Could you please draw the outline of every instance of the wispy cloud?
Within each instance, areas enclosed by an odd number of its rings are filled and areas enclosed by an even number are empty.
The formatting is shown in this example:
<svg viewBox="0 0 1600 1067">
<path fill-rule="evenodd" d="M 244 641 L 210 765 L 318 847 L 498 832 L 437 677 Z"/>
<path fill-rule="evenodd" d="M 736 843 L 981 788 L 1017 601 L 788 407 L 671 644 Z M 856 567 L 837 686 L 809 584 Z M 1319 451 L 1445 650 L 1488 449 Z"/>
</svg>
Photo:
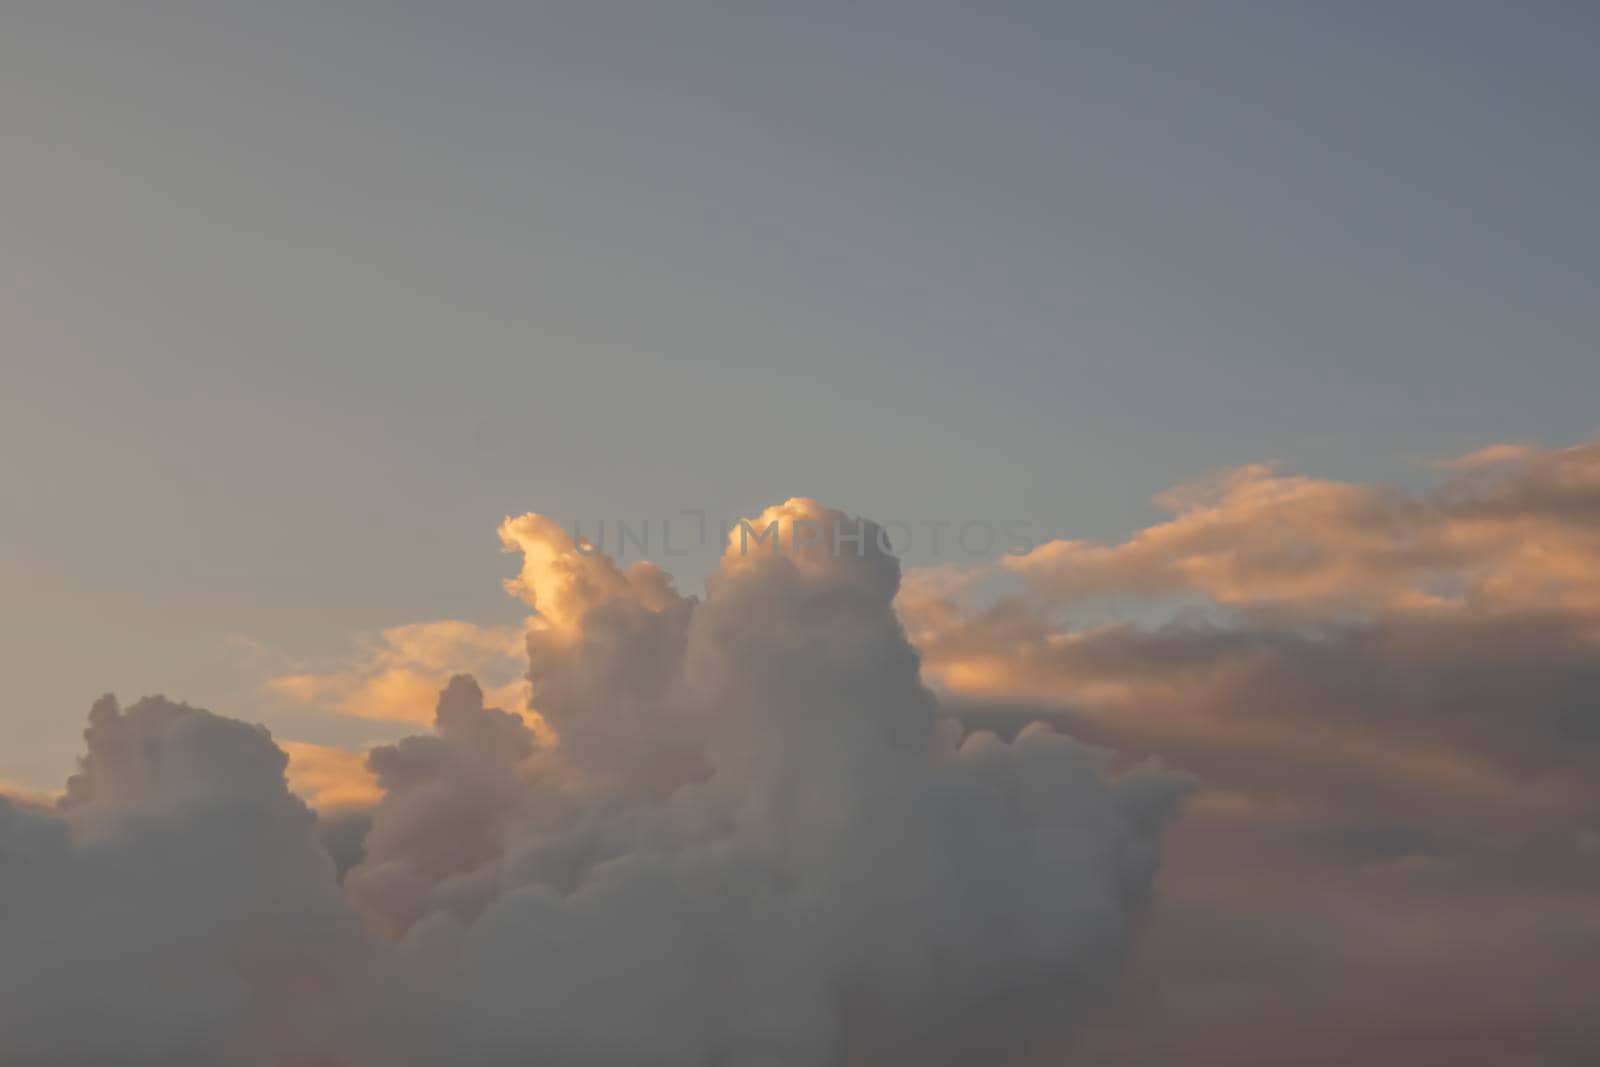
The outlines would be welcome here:
<svg viewBox="0 0 1600 1067">
<path fill-rule="evenodd" d="M 288 670 L 270 675 L 263 684 L 267 693 L 305 706 L 354 717 L 425 724 L 432 722 L 436 695 L 452 675 L 466 671 L 481 678 L 496 700 L 514 708 L 527 705 L 526 688 L 519 676 L 525 669 L 524 626 L 482 627 L 458 620 L 440 620 L 389 627 L 377 635 L 360 637 L 352 655 L 323 669 Z"/>
</svg>

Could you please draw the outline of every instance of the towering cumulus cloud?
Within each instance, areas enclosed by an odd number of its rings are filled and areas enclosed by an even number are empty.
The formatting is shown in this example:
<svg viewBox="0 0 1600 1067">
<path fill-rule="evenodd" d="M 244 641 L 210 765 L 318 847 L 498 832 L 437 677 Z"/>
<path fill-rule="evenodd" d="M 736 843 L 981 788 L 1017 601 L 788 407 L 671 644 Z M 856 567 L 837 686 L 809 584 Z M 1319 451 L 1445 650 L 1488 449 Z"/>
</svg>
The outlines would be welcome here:
<svg viewBox="0 0 1600 1067">
<path fill-rule="evenodd" d="M 1153 868 L 1156 835 L 1182 786 L 1152 768 L 1108 782 L 1101 757 L 1062 735 L 1032 729 L 1010 743 L 943 725 L 892 609 L 899 573 L 894 559 L 821 545 L 771 552 L 732 542 L 703 602 L 678 596 L 662 573 L 645 563 L 620 571 L 605 557 L 581 554 L 553 522 L 526 515 L 501 530 L 526 561 L 513 586 L 539 613 L 527 640 L 534 702 L 557 743 L 542 747 L 459 681 L 441 699 L 437 735 L 374 751 L 372 762 L 389 792 L 374 821 L 369 858 L 349 876 L 352 896 L 391 930 L 404 930 L 425 1010 L 410 1012 L 407 1041 L 425 1063 L 698 1064 L 992 1063 L 997 1050 L 1073 1010 L 1076 998 L 1109 975 Z M 795 520 L 845 520 L 799 499 L 761 516 L 786 538 Z"/>
<path fill-rule="evenodd" d="M 1154 872 L 1159 836 L 1187 783 L 1151 764 L 1114 774 L 1104 754 L 1041 726 L 1002 739 L 944 718 L 895 615 L 898 564 L 872 546 L 792 545 L 796 521 L 851 522 L 806 500 L 792 500 L 753 523 L 779 522 L 780 551 L 732 541 L 702 600 L 679 595 L 660 570 L 580 551 L 554 523 L 533 515 L 507 521 L 501 535 L 525 560 L 510 588 L 535 608 L 527 646 L 534 711 L 492 709 L 470 677 L 456 677 L 440 696 L 433 733 L 372 750 L 367 766 L 381 793 L 358 861 L 342 875 L 316 844 L 312 817 L 284 791 L 284 757 L 260 731 L 165 702 L 95 709 L 84 767 L 56 813 L 0 807 L 0 929 L 24 947 L 0 961 L 3 1062 L 280 1063 L 315 1054 L 336 1062 L 406 1065 L 687 1065 L 822 1067 L 883 1063 L 984 1064 L 1003 1062 L 1067 1026 L 1114 975 Z"/>
</svg>

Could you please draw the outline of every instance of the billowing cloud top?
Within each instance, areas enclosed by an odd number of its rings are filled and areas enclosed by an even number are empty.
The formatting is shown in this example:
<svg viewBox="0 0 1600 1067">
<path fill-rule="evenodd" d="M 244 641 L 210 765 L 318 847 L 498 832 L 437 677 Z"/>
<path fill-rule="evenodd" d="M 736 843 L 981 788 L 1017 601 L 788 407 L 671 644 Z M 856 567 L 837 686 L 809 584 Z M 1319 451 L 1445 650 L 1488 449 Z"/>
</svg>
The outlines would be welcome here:
<svg viewBox="0 0 1600 1067">
<path fill-rule="evenodd" d="M 431 723 L 431 731 L 361 753 L 291 741 L 161 699 L 93 711 L 82 768 L 60 796 L 0 804 L 0 1062 L 36 1063 L 767 1065 L 1086 1063 L 1341 1067 L 1355 1059 L 1416 1065 L 1591 1064 L 1600 1053 L 1592 1001 L 1600 963 L 1600 443 L 1557 451 L 1494 445 L 1446 466 L 1437 490 L 1420 494 L 1247 467 L 1160 497 L 1172 516 L 1113 545 L 1060 540 L 985 568 L 901 572 L 870 528 L 838 551 L 828 531 L 856 522 L 802 498 L 772 507 L 730 540 L 702 599 L 678 593 L 667 573 L 644 561 L 623 568 L 537 514 L 507 519 L 499 534 L 522 565 L 506 586 L 531 612 L 526 626 L 494 629 L 445 620 L 389 628 L 338 669 L 280 674 L 271 691 L 344 714 Z M 1137 926 L 1112 1016 L 1099 1009 Z M 1184 818 L 1163 835 L 1179 797 L 1193 790 Z M 1160 850 L 1159 907 L 1146 911 Z"/>
<path fill-rule="evenodd" d="M 315 843 L 315 816 L 284 787 L 285 757 L 263 730 L 156 697 L 123 710 L 108 696 L 95 704 L 85 736 L 88 751 L 54 811 L 0 801 L 0 1063 L 51 1065 L 299 1062 L 304 1057 L 340 1052 L 355 1000 L 343 1000 L 364 960 L 359 927 L 339 900 L 331 860 Z"/>
<path fill-rule="evenodd" d="M 0 1063 L 726 1065 L 964 1064 L 996 1062 L 1069 1025 L 1114 974 L 1155 870 L 1160 834 L 1188 780 L 1151 764 L 1114 774 L 1107 755 L 1042 725 L 1003 735 L 961 728 L 925 687 L 895 610 L 899 565 L 880 551 L 834 554 L 824 546 L 757 556 L 730 547 L 703 600 L 679 595 L 662 571 L 581 551 L 553 522 L 530 514 L 501 527 L 525 563 L 510 587 L 536 611 L 525 638 L 533 709 L 495 709 L 470 677 L 453 678 L 438 699 L 432 732 L 371 750 L 362 787 L 378 797 L 352 843 L 346 824 L 322 824 L 286 790 L 284 753 L 261 730 L 156 698 L 122 712 L 108 699 L 93 710 L 82 768 L 53 812 L 0 800 Z M 791 500 L 769 515 L 828 523 L 837 516 L 809 500 Z M 337 759 L 309 749 L 322 789 L 338 784 Z"/>
</svg>

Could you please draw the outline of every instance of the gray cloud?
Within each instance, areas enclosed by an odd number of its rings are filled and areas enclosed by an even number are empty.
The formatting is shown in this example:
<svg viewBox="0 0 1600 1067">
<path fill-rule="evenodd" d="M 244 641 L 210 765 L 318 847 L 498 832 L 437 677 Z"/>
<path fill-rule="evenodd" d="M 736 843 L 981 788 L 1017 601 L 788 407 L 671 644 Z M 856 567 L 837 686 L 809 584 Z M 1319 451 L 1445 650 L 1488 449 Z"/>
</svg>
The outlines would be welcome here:
<svg viewBox="0 0 1600 1067">
<path fill-rule="evenodd" d="M 1095 1029 L 1081 1055 L 1090 1063 L 1341 1063 L 1353 1056 L 1412 1065 L 1475 1062 L 1591 1063 L 1600 1041 L 1578 990 L 1600 983 L 1600 702 L 1600 527 L 1600 444 L 1563 450 L 1497 449 L 1467 459 L 1437 492 L 1421 495 L 1244 470 L 1202 490 L 1168 495 L 1177 515 L 1112 546 L 1059 542 L 1018 563 L 1022 590 L 970 611 L 931 583 L 901 597 L 901 609 L 953 714 L 1004 728 L 1041 716 L 1126 758 L 1157 756 L 1194 773 L 1203 785 L 1170 843 L 1161 880 L 1163 898 L 1134 963 L 1122 1027 Z M 1070 624 L 1104 599 L 1139 603 L 1147 619 L 1175 601 L 1163 621 Z"/>
<path fill-rule="evenodd" d="M 366 763 L 382 795 L 373 810 L 318 821 L 285 787 L 286 758 L 263 730 L 153 697 L 121 713 L 108 697 L 92 711 L 82 767 L 54 812 L 0 800 L 0 1062 L 26 1064 L 494 1064 L 844 1067 L 874 1062 L 1000 1063 L 1062 1034 L 1109 993 L 1150 890 L 1162 833 L 1189 781 L 1151 764 L 1115 773 L 1110 756 L 1041 724 L 1008 735 L 963 729 L 927 691 L 893 606 L 900 569 L 886 554 L 727 556 L 703 600 L 680 596 L 661 572 L 578 552 L 553 524 L 528 515 L 505 528 L 526 561 L 514 587 L 537 611 L 527 641 L 535 713 L 491 709 L 471 678 L 456 677 L 439 697 L 433 732 L 372 750 Z M 809 500 L 773 509 L 790 518 L 833 518 Z"/>
<path fill-rule="evenodd" d="M 31 1065 L 168 1064 L 257 1064 L 354 1051 L 347 1042 L 355 1010 L 351 984 L 364 963 L 358 929 L 338 900 L 331 863 L 313 841 L 315 818 L 283 785 L 284 757 L 263 730 L 156 697 L 122 711 L 109 696 L 95 704 L 85 736 L 88 749 L 57 810 L 26 809 L 0 798 L 0 1005 L 0 1062 Z"/>
<path fill-rule="evenodd" d="M 439 788 L 457 761 L 491 760 L 523 783 L 490 862 L 430 866 L 431 832 L 403 855 L 372 857 L 350 875 L 354 885 L 376 861 L 432 886 L 403 944 L 425 965 L 408 1046 L 457 1063 L 689 1064 L 987 1063 L 1036 1039 L 1042 1024 L 1071 1016 L 1111 982 L 1155 867 L 1158 838 L 1185 781 L 1152 767 L 1111 780 L 1106 757 L 1043 727 L 1004 742 L 992 734 L 963 735 L 918 680 L 918 661 L 893 613 L 898 564 L 883 554 L 728 556 L 703 602 L 677 595 L 647 566 L 618 572 L 605 558 L 577 554 L 554 525 L 518 520 L 529 563 L 520 587 L 549 622 L 528 635 L 534 705 L 561 742 L 523 757 L 517 745 L 478 746 L 470 734 L 446 736 L 443 699 L 438 741 L 450 750 L 413 789 Z M 807 500 L 777 510 L 791 517 L 832 518 Z M 379 807 L 370 841 L 382 837 L 401 808 Z M 454 789 L 433 799 L 435 813 L 462 800 Z M 393 756 L 380 749 L 372 762 L 382 779 Z"/>
</svg>

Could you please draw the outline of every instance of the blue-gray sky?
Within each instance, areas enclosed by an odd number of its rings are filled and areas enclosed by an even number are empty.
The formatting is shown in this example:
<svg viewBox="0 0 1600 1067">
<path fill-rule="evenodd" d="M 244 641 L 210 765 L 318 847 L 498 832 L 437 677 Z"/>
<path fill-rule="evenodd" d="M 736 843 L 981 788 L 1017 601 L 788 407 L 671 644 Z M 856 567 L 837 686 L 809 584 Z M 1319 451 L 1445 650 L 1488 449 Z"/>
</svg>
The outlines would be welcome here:
<svg viewBox="0 0 1600 1067">
<path fill-rule="evenodd" d="M 504 515 L 655 516 L 691 506 L 744 514 L 796 493 L 885 518 L 1028 518 L 1041 533 L 1112 538 L 1151 519 L 1150 495 L 1206 471 L 1273 458 L 1296 470 L 1406 485 L 1433 478 L 1429 463 L 1499 440 L 1570 444 L 1596 431 L 1600 20 L 1586 4 L 404 4 L 84 3 L 12 2 L 0 17 L 0 451 L 0 638 L 9 690 L 0 730 L 0 776 L 45 786 L 70 765 L 84 708 L 100 691 L 162 692 L 251 718 L 258 683 L 230 638 L 245 636 L 296 660 L 336 655 L 356 633 L 424 618 L 517 619 L 493 529 Z M 678 567 L 691 590 L 705 567 Z"/>
</svg>

